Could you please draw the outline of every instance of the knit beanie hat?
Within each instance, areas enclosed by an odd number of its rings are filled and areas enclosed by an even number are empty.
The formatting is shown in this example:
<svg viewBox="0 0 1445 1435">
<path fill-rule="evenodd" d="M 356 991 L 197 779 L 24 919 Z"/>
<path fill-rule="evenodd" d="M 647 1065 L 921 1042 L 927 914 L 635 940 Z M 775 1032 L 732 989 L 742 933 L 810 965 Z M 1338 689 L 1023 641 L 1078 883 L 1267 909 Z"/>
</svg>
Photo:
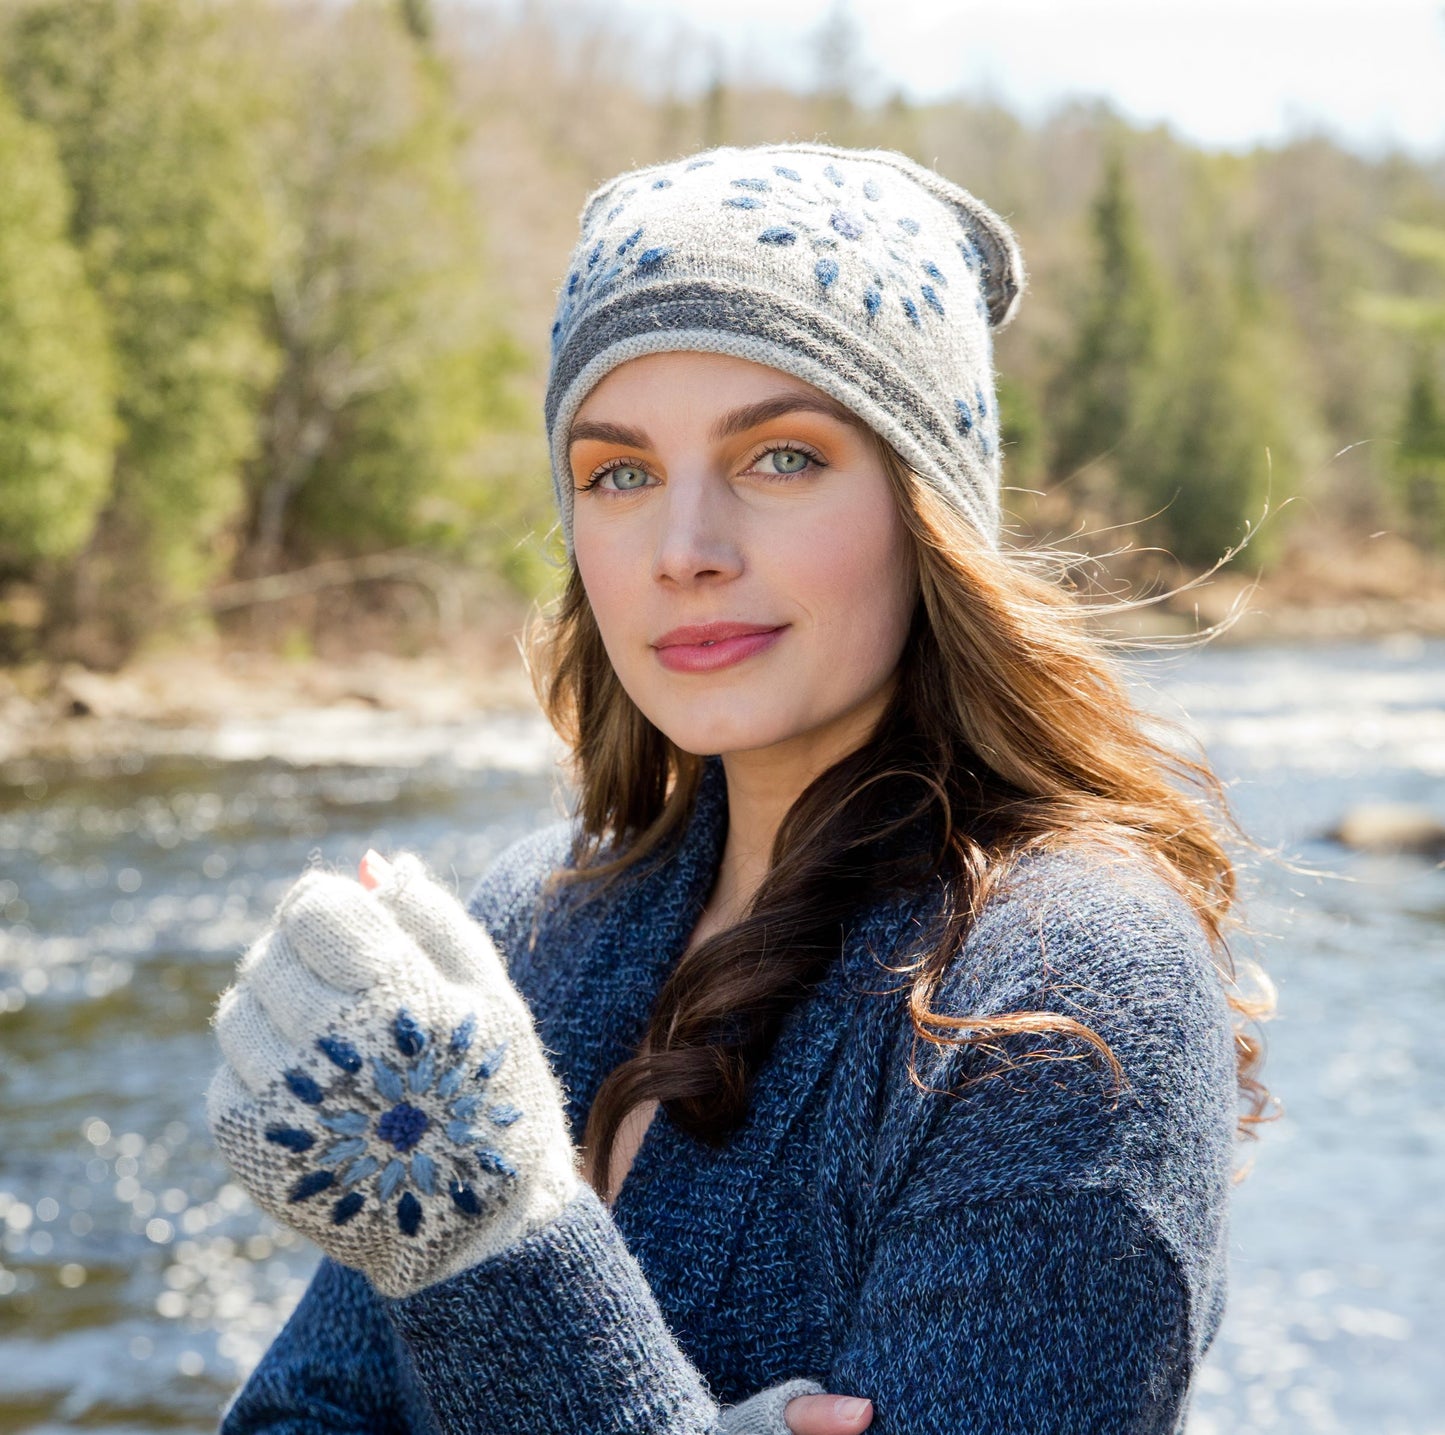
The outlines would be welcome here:
<svg viewBox="0 0 1445 1435">
<path fill-rule="evenodd" d="M 573 482 L 566 440 L 576 412 L 591 389 L 612 369 L 636 356 L 662 351 L 699 350 L 741 357 L 790 373 L 830 395 L 859 416 L 969 519 L 988 546 L 998 542 L 1000 462 L 991 332 L 1010 322 L 1026 280 L 1021 256 L 1008 224 L 970 193 L 896 151 L 797 143 L 718 147 L 684 158 L 622 173 L 590 193 L 581 212 L 579 239 L 558 296 L 545 407 L 554 485 L 569 558 L 573 555 Z"/>
</svg>

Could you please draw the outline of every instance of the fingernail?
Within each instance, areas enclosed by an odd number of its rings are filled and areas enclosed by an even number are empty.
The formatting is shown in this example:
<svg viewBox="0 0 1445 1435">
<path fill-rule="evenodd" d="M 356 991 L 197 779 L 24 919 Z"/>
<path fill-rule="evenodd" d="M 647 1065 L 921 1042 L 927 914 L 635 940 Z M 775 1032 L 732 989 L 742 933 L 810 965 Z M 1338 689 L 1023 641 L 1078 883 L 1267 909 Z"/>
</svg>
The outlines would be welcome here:
<svg viewBox="0 0 1445 1435">
<path fill-rule="evenodd" d="M 869 1405 L 869 1401 L 861 1398 L 847 1397 L 840 1397 L 835 1402 L 835 1415 L 841 1419 L 856 1419 L 865 1413 Z"/>
</svg>

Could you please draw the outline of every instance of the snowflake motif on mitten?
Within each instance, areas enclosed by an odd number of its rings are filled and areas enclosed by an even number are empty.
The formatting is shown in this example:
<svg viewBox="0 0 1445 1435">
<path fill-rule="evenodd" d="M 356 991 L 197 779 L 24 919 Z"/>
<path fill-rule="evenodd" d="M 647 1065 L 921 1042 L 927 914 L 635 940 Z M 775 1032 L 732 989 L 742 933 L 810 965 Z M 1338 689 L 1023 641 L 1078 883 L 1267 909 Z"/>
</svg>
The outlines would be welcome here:
<svg viewBox="0 0 1445 1435">
<path fill-rule="evenodd" d="M 296 1124 L 269 1124 L 264 1139 L 302 1158 L 286 1199 L 292 1204 L 328 1196 L 333 1224 L 342 1226 L 363 1212 L 369 1194 L 382 1206 L 394 1205 L 395 1226 L 403 1236 L 417 1237 L 426 1217 L 422 1198 L 443 1198 L 466 1217 L 477 1217 L 506 1198 L 519 1173 L 491 1143 L 486 1127 L 508 1128 L 524 1115 L 514 1103 L 486 1101 L 486 1085 L 500 1070 L 509 1043 L 503 1041 L 472 1066 L 476 1016 L 468 1015 L 443 1041 L 424 1030 L 404 1007 L 391 1024 L 398 1065 L 376 1054 L 366 1059 L 348 1038 L 335 1032 L 317 1039 L 316 1047 L 341 1074 L 328 1090 L 300 1067 L 285 1072 L 285 1087 L 299 1107 Z"/>
</svg>

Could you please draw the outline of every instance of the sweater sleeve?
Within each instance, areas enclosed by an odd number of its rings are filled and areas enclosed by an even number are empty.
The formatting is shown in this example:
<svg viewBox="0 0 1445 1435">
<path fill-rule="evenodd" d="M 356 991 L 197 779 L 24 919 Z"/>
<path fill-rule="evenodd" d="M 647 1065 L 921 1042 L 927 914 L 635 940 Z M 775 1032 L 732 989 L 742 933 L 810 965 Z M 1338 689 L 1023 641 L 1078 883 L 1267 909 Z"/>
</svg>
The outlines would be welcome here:
<svg viewBox="0 0 1445 1435">
<path fill-rule="evenodd" d="M 880 1240 L 846 1336 L 829 1371 L 816 1375 L 824 1390 L 872 1398 L 874 1435 L 972 1435 L 1019 1429 L 1042 1435 L 1171 1435 L 1183 1408 L 1188 1382 L 1186 1297 L 1167 1256 L 1125 1203 L 1108 1194 L 1078 1194 L 1020 1199 L 897 1223 Z M 645 1278 L 601 1201 L 589 1188 L 550 1226 L 504 1254 L 411 1296 L 384 1304 L 414 1363 L 444 1435 L 536 1435 L 563 1430 L 620 1435 L 719 1435 L 721 1412 L 701 1376 L 673 1340 Z"/>
</svg>

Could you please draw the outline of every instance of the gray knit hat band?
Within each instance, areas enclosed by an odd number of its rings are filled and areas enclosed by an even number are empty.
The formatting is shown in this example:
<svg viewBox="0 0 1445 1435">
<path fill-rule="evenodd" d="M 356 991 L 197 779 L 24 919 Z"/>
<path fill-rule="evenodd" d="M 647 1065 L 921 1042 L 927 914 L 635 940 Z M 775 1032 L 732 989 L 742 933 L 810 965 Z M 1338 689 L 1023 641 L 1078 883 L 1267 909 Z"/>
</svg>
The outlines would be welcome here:
<svg viewBox="0 0 1445 1435">
<path fill-rule="evenodd" d="M 580 238 L 558 301 L 545 410 L 556 495 L 569 557 L 572 553 L 573 482 L 567 451 L 567 435 L 581 403 L 607 372 L 634 357 L 662 351 L 694 350 L 734 355 L 790 373 L 840 401 L 879 434 L 966 516 L 987 544 L 996 545 L 999 528 L 999 451 L 991 330 L 1010 320 L 1023 284 L 1022 262 L 1007 226 L 969 194 L 895 152 L 811 145 L 715 148 L 695 157 L 620 175 L 592 194 L 583 209 Z"/>
</svg>

